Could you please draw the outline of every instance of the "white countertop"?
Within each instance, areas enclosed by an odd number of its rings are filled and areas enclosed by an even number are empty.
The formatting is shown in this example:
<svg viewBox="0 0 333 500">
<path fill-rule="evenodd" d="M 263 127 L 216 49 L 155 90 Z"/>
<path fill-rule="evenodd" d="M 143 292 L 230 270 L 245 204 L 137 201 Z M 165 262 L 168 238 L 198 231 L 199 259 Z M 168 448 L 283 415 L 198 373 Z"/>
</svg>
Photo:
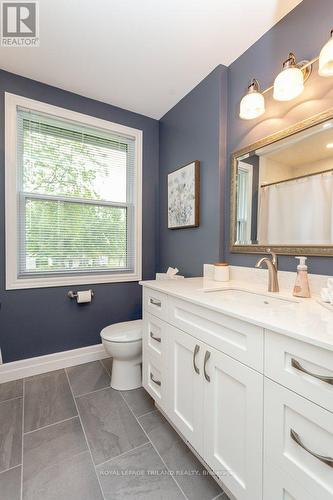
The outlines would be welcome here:
<svg viewBox="0 0 333 500">
<path fill-rule="evenodd" d="M 309 299 L 295 298 L 287 288 L 277 293 L 268 293 L 265 285 L 256 283 L 252 285 L 247 282 L 234 280 L 225 283 L 221 283 L 203 278 L 186 278 L 177 280 L 160 280 L 144 281 L 139 284 L 170 295 L 251 323 L 259 326 L 312 344 L 333 351 L 333 306 L 331 311 L 325 308 L 317 302 L 316 297 Z M 251 299 L 249 302 L 223 299 L 223 293 L 215 293 L 225 289 L 232 289 L 243 290 L 266 295 L 267 297 L 287 299 L 295 302 L 287 303 L 282 307 L 272 304 L 256 306 Z M 216 291 L 212 294 L 208 291 Z"/>
</svg>

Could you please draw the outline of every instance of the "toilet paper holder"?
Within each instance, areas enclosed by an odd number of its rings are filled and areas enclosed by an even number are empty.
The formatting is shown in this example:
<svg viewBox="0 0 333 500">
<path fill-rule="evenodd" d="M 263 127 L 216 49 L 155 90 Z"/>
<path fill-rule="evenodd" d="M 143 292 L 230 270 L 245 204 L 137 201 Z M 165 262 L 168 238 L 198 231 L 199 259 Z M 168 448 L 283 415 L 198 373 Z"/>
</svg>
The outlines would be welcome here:
<svg viewBox="0 0 333 500">
<path fill-rule="evenodd" d="M 78 291 L 69 290 L 67 294 L 68 298 L 73 299 L 77 299 L 78 295 Z M 94 297 L 94 293 L 93 290 L 89 290 L 91 291 L 91 297 Z"/>
</svg>

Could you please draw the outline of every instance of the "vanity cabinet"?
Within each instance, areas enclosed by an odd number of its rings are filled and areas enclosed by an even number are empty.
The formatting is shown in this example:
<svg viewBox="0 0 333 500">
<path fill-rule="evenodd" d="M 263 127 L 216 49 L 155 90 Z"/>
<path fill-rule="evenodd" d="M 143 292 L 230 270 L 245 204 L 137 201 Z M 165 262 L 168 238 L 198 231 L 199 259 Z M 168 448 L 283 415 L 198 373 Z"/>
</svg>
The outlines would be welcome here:
<svg viewBox="0 0 333 500">
<path fill-rule="evenodd" d="M 180 298 L 144 287 L 143 380 L 143 385 L 175 428 L 220 480 L 230 497 L 239 500 L 333 500 L 333 350 L 325 349 L 260 327 Z"/>
<path fill-rule="evenodd" d="M 205 463 L 214 471 L 221 481 L 237 500 L 257 500 L 262 498 L 262 439 L 263 397 L 263 375 L 212 346 L 216 337 L 216 330 L 223 331 L 222 342 L 233 353 L 240 351 L 242 359 L 247 359 L 249 363 L 262 363 L 262 353 L 254 353 L 253 338 L 248 340 L 252 333 L 261 345 L 263 332 L 258 327 L 246 329 L 246 324 L 218 314 L 211 319 L 201 312 L 210 313 L 202 308 L 187 308 L 192 305 L 181 301 L 175 302 L 172 297 L 165 298 L 159 294 L 158 299 L 163 303 L 168 302 L 169 315 L 166 319 L 161 308 L 152 310 L 150 300 L 153 294 L 143 300 L 146 307 L 144 314 L 143 359 L 143 385 L 182 436 L 202 458 Z M 173 325 L 177 322 L 183 326 L 183 331 Z M 184 311 L 180 317 L 180 311 Z"/>
</svg>

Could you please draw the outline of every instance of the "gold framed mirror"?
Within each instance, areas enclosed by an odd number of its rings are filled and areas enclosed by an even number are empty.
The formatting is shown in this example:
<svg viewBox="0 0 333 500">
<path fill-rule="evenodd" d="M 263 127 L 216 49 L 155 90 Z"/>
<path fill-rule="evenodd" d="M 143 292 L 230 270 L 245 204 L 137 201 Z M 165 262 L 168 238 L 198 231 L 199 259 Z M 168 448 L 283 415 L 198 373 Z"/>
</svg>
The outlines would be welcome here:
<svg viewBox="0 0 333 500">
<path fill-rule="evenodd" d="M 292 255 L 333 256 L 333 107 L 327 111 L 312 117 L 282 131 L 269 136 L 237 151 L 232 154 L 230 216 L 230 251 L 234 253 L 263 253 L 269 247 L 278 254 Z"/>
</svg>

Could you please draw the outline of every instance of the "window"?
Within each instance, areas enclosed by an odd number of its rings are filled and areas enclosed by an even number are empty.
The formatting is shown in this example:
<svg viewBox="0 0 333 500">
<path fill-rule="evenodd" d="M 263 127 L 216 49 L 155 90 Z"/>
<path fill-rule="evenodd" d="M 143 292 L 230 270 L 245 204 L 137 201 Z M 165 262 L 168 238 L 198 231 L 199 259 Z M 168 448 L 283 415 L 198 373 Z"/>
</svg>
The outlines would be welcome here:
<svg viewBox="0 0 333 500">
<path fill-rule="evenodd" d="M 134 280 L 141 280 L 141 135 L 140 131 L 6 93 L 6 215 L 7 289 Z"/>
<path fill-rule="evenodd" d="M 237 244 L 251 244 L 251 228 L 252 206 L 252 193 L 253 171 L 253 167 L 243 162 L 239 162 L 239 165 L 237 175 L 237 239 L 236 237 Z"/>
</svg>

